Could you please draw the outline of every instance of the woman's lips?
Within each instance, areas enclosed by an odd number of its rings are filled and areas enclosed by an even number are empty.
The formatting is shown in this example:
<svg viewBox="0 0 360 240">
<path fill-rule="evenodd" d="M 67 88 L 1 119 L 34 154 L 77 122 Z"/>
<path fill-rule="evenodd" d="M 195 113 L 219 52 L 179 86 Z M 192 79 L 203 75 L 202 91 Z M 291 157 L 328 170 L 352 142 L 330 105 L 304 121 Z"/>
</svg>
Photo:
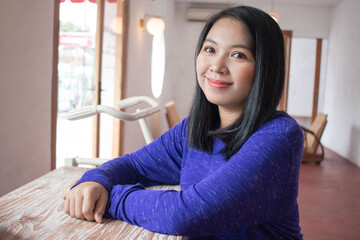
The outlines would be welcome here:
<svg viewBox="0 0 360 240">
<path fill-rule="evenodd" d="M 225 88 L 230 86 L 231 85 L 233 84 L 225 81 L 223 81 L 209 78 L 205 78 L 208 80 L 208 84 L 213 87 L 218 88 Z"/>
</svg>

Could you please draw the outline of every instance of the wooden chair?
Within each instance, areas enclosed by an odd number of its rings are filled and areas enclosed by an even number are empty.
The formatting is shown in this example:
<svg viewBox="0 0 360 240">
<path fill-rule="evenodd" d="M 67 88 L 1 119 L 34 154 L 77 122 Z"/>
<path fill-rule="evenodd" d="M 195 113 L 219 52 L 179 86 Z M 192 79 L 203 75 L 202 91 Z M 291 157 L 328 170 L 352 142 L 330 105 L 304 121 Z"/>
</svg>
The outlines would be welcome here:
<svg viewBox="0 0 360 240">
<path fill-rule="evenodd" d="M 311 123 L 310 129 L 303 127 L 302 128 L 304 132 L 304 148 L 302 162 L 314 162 L 318 164 L 322 163 L 321 162 L 324 158 L 324 148 L 320 141 L 327 123 L 327 115 L 323 113 L 318 113 L 315 119 L 312 124 Z M 320 153 L 317 153 L 317 152 L 319 145 L 320 147 Z"/>
<path fill-rule="evenodd" d="M 181 119 L 177 111 L 174 101 L 170 101 L 165 105 L 167 121 L 168 121 L 169 127 L 170 128 L 174 127 L 177 124 L 181 121 Z"/>
</svg>

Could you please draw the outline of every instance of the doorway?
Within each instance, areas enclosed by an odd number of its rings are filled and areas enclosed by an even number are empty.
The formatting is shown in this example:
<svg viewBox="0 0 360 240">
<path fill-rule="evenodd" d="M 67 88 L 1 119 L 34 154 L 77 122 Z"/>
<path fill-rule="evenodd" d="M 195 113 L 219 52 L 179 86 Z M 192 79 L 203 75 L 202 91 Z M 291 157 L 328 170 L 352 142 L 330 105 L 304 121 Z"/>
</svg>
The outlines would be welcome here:
<svg viewBox="0 0 360 240">
<path fill-rule="evenodd" d="M 121 98 L 121 89 L 123 74 L 122 69 L 125 27 L 125 14 L 127 7 L 127 1 L 119 0 L 61 0 L 59 18 L 60 24 L 58 53 L 59 57 L 58 64 L 58 89 L 56 129 L 56 168 L 63 166 L 65 158 L 78 157 L 92 157 L 111 158 L 117 156 L 120 152 L 120 121 L 115 121 L 111 117 L 99 115 L 75 121 L 66 120 L 66 115 L 69 110 L 81 108 L 85 106 L 99 104 L 114 106 Z"/>
<path fill-rule="evenodd" d="M 318 112 L 323 112 L 323 107 L 325 74 L 326 58 L 327 40 L 311 38 L 293 38 L 292 40 L 289 83 L 288 106 L 287 112 L 299 121 L 298 122 L 307 127 L 309 127 Z"/>
</svg>

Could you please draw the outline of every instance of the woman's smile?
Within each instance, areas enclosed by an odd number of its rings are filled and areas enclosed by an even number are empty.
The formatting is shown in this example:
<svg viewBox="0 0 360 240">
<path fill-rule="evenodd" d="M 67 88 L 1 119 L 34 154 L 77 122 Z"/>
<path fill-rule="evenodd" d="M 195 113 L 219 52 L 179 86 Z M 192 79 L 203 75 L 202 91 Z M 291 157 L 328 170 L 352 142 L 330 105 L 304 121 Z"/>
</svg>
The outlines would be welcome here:
<svg viewBox="0 0 360 240">
<path fill-rule="evenodd" d="M 226 88 L 232 85 L 234 83 L 227 81 L 218 80 L 211 78 L 209 78 L 205 76 L 206 80 L 207 78 L 208 83 L 211 87 L 218 88 Z"/>
</svg>

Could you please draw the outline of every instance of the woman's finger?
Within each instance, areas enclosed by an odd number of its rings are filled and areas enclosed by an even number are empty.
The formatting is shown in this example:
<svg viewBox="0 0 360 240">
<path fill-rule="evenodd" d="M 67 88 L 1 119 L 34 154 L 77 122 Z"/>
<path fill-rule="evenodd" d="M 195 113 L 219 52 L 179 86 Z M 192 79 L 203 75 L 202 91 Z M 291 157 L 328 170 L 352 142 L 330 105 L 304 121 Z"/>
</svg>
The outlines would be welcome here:
<svg viewBox="0 0 360 240">
<path fill-rule="evenodd" d="M 84 196 L 80 195 L 75 198 L 75 215 L 77 218 L 84 219 L 84 216 L 82 211 L 83 207 L 83 197 Z"/>
<path fill-rule="evenodd" d="M 99 199 L 96 203 L 94 213 L 94 217 L 96 221 L 96 222 L 100 223 L 102 222 L 102 218 L 104 214 L 108 199 L 108 195 L 107 190 L 103 191 L 102 192 Z"/>
<path fill-rule="evenodd" d="M 82 211 L 83 213 L 85 218 L 89 221 L 93 221 L 94 219 L 94 211 L 95 201 L 98 199 L 95 199 L 89 196 L 85 196 L 83 202 Z"/>
<path fill-rule="evenodd" d="M 68 192 L 69 192 L 71 188 L 79 179 L 78 178 L 74 180 L 63 192 L 62 196 L 65 201 Z"/>
<path fill-rule="evenodd" d="M 65 198 L 64 203 L 64 211 L 66 214 L 70 214 L 70 203 L 69 205 L 70 201 L 68 198 Z"/>
<path fill-rule="evenodd" d="M 75 197 L 71 197 L 69 198 L 69 202 L 70 210 L 69 208 L 70 216 L 75 217 L 76 217 L 75 212 Z"/>
</svg>

